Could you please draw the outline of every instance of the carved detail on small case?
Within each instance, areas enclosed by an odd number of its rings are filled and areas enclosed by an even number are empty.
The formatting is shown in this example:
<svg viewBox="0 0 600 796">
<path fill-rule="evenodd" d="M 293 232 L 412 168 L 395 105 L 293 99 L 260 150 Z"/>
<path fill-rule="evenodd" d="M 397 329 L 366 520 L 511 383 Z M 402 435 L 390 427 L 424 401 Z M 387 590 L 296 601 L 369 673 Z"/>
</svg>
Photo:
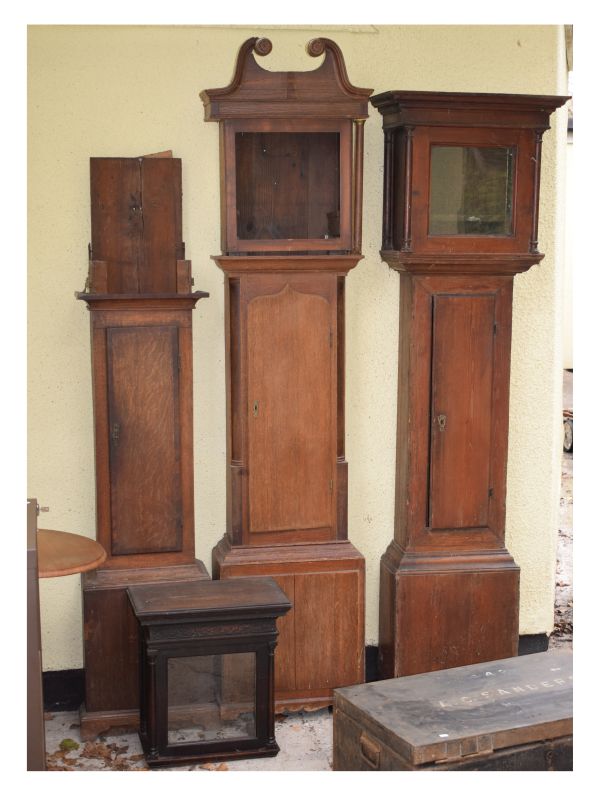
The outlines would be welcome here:
<svg viewBox="0 0 600 796">
<path fill-rule="evenodd" d="M 253 633 L 269 632 L 274 630 L 274 621 L 265 621 L 267 622 L 229 623 L 214 625 L 203 624 L 195 625 L 187 623 L 174 626 L 162 626 L 150 629 L 150 638 L 155 641 L 166 640 L 181 640 L 220 636 L 243 633 Z"/>
</svg>

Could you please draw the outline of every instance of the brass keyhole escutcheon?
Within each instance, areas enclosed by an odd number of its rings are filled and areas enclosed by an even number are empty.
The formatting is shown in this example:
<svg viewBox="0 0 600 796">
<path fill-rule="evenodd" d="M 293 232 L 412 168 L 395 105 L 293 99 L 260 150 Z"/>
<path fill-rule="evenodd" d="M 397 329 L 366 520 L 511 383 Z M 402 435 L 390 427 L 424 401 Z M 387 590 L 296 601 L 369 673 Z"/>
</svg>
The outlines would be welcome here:
<svg viewBox="0 0 600 796">
<path fill-rule="evenodd" d="M 445 414 L 441 414 L 437 416 L 437 420 L 439 427 L 440 431 L 444 431 L 444 430 L 446 426 L 447 418 Z"/>
<path fill-rule="evenodd" d="M 259 402 L 257 401 L 255 401 L 253 405 L 253 415 L 254 417 L 258 417 L 259 406 Z"/>
</svg>

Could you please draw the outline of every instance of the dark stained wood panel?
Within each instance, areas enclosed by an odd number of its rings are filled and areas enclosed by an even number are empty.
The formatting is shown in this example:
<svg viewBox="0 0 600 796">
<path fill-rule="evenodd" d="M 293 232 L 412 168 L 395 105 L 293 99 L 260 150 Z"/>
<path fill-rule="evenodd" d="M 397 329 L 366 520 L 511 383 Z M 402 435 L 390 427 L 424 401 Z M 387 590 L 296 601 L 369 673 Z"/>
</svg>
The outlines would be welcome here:
<svg viewBox="0 0 600 796">
<path fill-rule="evenodd" d="M 207 760 L 278 754 L 274 728 L 274 653 L 277 641 L 276 619 L 291 609 L 290 601 L 271 578 L 260 577 L 128 586 L 128 596 L 140 628 L 140 739 L 150 766 Z M 173 675 L 176 667 L 184 674 L 180 664 L 191 667 L 178 686 Z M 237 722 L 234 732 L 226 732 L 229 718 L 242 720 L 246 727 Z M 197 732 L 199 728 L 214 730 L 207 733 Z M 178 729 L 189 730 L 182 737 Z M 198 677 L 193 673 L 199 663 Z"/>
<path fill-rule="evenodd" d="M 158 158 L 143 158 L 141 162 L 141 198 L 144 232 L 141 244 L 142 248 L 143 266 L 139 272 L 139 289 L 141 293 L 168 292 L 176 292 L 176 261 L 183 258 L 181 219 L 181 160 Z"/>
<path fill-rule="evenodd" d="M 340 134 L 322 133 L 324 134 L 313 134 L 316 138 L 310 140 L 311 155 L 308 161 L 308 181 L 310 201 L 307 202 L 308 210 L 308 238 L 339 238 L 340 232 Z"/>
<path fill-rule="evenodd" d="M 307 237 L 307 223 L 306 200 L 308 184 L 304 165 L 308 155 L 306 144 L 302 136 L 291 134 L 255 133 L 243 133 L 236 134 L 236 161 L 238 170 L 236 186 L 237 206 L 237 234 L 240 239 L 251 239 Z"/>
<path fill-rule="evenodd" d="M 289 610 L 290 606 L 288 599 L 276 582 L 268 578 L 256 578 L 215 580 L 192 580 L 180 583 L 175 590 L 170 583 L 153 583 L 137 585 L 132 588 L 130 599 L 138 618 L 151 621 L 162 616 L 184 617 L 189 620 L 197 618 L 201 620 L 222 619 L 230 619 L 233 612 L 236 619 L 250 615 L 254 618 L 261 615 L 280 615 Z"/>
<path fill-rule="evenodd" d="M 490 478 L 494 329 L 495 300 L 493 295 L 441 295 L 433 298 L 433 334 L 429 524 L 433 529 L 482 527 L 488 524 Z"/>
<path fill-rule="evenodd" d="M 281 530 L 333 528 L 333 485 L 335 461 L 335 428 L 332 413 L 333 390 L 331 361 L 333 332 L 331 324 L 331 305 L 323 296 L 296 291 L 287 284 L 278 294 L 256 297 L 248 305 L 248 390 L 250 533 L 255 534 Z"/>
<path fill-rule="evenodd" d="M 177 261 L 185 259 L 182 238 L 181 206 L 182 190 L 180 158 L 91 158 L 92 257 L 95 264 L 106 272 L 106 293 L 173 293 L 177 291 Z"/>
<path fill-rule="evenodd" d="M 141 211 L 140 168 L 138 160 L 133 158 L 90 158 L 91 193 L 91 241 L 93 257 L 96 261 L 105 261 L 107 265 L 108 291 L 117 293 L 138 291 L 138 271 L 143 228 Z"/>
<path fill-rule="evenodd" d="M 139 697 L 139 643 L 137 623 L 128 601 L 126 588 L 87 592 L 84 588 L 84 615 L 86 694 L 85 703 L 87 711 L 94 712 L 106 710 L 116 711 L 130 709 L 137 709 Z"/>
<path fill-rule="evenodd" d="M 237 132 L 235 144 L 237 173 L 236 182 L 237 214 L 237 235 L 240 240 L 326 238 L 339 236 L 340 170 L 339 133 Z M 331 225 L 335 221 L 336 235 Z"/>
<path fill-rule="evenodd" d="M 178 329 L 174 326 L 107 328 L 108 390 L 110 450 L 110 475 L 113 555 L 174 551 L 181 550 L 182 524 L 179 415 L 179 374 Z"/>
</svg>

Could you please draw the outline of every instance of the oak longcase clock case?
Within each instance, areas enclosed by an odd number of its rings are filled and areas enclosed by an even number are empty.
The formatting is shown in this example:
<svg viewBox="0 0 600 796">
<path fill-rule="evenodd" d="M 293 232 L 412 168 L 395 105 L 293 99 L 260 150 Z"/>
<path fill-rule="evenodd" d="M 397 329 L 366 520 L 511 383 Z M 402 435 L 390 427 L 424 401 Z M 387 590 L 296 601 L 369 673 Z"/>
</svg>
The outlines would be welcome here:
<svg viewBox="0 0 600 796">
<path fill-rule="evenodd" d="M 254 57 L 268 55 L 272 45 L 267 39 L 249 39 L 240 49 L 231 85 L 202 92 L 206 120 L 220 122 L 222 254 L 213 258 L 225 274 L 228 458 L 226 535 L 213 552 L 213 576 L 225 578 L 265 574 L 273 576 L 293 603 L 293 611 L 280 621 L 280 640 L 276 654 L 276 701 L 278 709 L 330 705 L 334 687 L 364 680 L 364 558 L 347 539 L 347 466 L 344 453 L 344 283 L 346 274 L 360 261 L 363 130 L 371 90 L 355 88 L 349 81 L 339 47 L 327 39 L 316 39 L 307 46 L 310 56 L 325 56 L 319 68 L 304 72 L 271 72 L 261 67 Z"/>
<path fill-rule="evenodd" d="M 137 624 L 127 598 L 127 587 L 134 584 L 187 581 L 209 578 L 203 563 L 195 560 L 192 427 L 192 310 L 207 293 L 192 290 L 191 263 L 185 259 L 181 219 L 182 187 L 181 162 L 168 152 L 140 158 L 90 158 L 92 239 L 87 290 L 76 295 L 90 310 L 95 457 L 97 538 L 108 554 L 103 567 L 82 576 L 84 624 L 85 702 L 81 715 L 81 737 L 90 738 L 113 727 L 137 727 L 139 716 L 139 644 Z"/>
<path fill-rule="evenodd" d="M 393 677 L 514 656 L 518 646 L 519 568 L 505 546 L 505 510 L 513 279 L 541 260 L 537 238 L 542 133 L 549 128 L 549 115 L 567 99 L 563 97 L 390 91 L 371 99 L 383 117 L 385 155 L 382 259 L 400 273 L 400 323 L 395 536 L 381 560 L 380 601 L 380 676 Z"/>
</svg>

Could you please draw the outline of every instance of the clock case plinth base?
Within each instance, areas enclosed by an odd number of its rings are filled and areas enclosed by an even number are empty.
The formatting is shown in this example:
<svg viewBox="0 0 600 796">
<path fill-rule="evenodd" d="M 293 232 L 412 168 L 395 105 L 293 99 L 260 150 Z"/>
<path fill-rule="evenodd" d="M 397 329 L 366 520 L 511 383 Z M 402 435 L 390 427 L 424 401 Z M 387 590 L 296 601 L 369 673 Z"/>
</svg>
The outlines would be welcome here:
<svg viewBox="0 0 600 796">
<path fill-rule="evenodd" d="M 364 682 L 364 632 L 365 562 L 363 557 L 349 541 L 343 540 L 321 543 L 263 547 L 253 546 L 233 546 L 226 535 L 213 550 L 213 577 L 221 579 L 240 577 L 270 576 L 278 583 L 293 604 L 292 610 L 278 621 L 279 638 L 275 660 L 275 709 L 277 713 L 320 709 L 333 704 L 333 688 Z"/>
<path fill-rule="evenodd" d="M 381 559 L 380 579 L 379 674 L 381 680 L 515 656 L 518 649 L 519 569 L 506 549 L 456 555 L 406 552 L 393 540 Z"/>
<path fill-rule="evenodd" d="M 83 740 L 91 740 L 104 733 L 135 731 L 139 725 L 139 633 L 137 623 L 127 596 L 127 587 L 137 584 L 172 583 L 210 579 L 209 575 L 202 561 L 196 560 L 190 564 L 129 569 L 97 570 L 82 575 L 82 588 L 84 619 L 84 660 L 86 676 L 85 702 L 80 711 L 80 732 Z"/>
</svg>

